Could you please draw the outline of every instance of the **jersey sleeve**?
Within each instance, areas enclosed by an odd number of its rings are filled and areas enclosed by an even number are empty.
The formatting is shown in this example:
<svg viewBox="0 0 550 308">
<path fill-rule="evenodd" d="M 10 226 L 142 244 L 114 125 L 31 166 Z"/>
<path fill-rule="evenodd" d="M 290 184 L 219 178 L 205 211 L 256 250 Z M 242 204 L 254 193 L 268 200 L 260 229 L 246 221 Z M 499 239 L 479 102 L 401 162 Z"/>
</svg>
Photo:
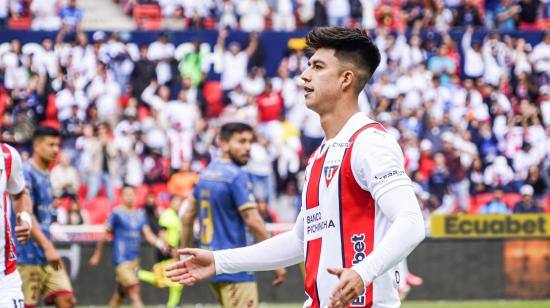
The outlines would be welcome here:
<svg viewBox="0 0 550 308">
<path fill-rule="evenodd" d="M 113 232 L 116 227 L 118 219 L 118 213 L 116 210 L 112 212 L 105 226 L 106 228 L 109 232 Z"/>
<path fill-rule="evenodd" d="M 164 228 L 165 229 L 169 227 L 170 227 L 171 218 L 167 210 L 166 210 L 161 213 L 161 214 L 158 222 L 160 227 Z"/>
<path fill-rule="evenodd" d="M 11 166 L 11 173 L 7 187 L 7 193 L 14 195 L 20 193 L 24 189 L 26 184 L 25 181 L 25 177 L 23 171 L 23 167 L 22 160 L 19 154 L 12 146 L 6 145 L 10 151 L 12 159 Z"/>
<path fill-rule="evenodd" d="M 252 191 L 252 184 L 249 177 L 245 172 L 240 172 L 231 184 L 231 193 L 236 206 L 240 212 L 241 211 L 251 208 L 256 208 L 256 201 Z"/>
<path fill-rule="evenodd" d="M 393 188 L 404 185 L 412 185 L 410 179 L 406 173 L 404 167 L 404 157 L 400 147 L 394 137 L 388 133 L 374 128 L 370 128 L 361 133 L 357 138 L 353 147 L 351 158 L 352 171 L 359 185 L 364 189 L 370 192 L 374 199 L 378 201 L 381 195 Z"/>
</svg>

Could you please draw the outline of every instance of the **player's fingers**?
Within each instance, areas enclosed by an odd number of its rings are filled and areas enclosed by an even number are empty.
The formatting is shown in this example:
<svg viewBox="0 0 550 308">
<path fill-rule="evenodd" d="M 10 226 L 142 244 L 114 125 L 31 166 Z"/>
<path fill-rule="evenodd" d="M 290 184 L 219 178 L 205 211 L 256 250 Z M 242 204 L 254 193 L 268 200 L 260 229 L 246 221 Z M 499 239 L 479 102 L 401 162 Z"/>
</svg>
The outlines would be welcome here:
<svg viewBox="0 0 550 308">
<path fill-rule="evenodd" d="M 178 249 L 177 251 L 178 255 L 188 255 L 197 256 L 197 255 L 199 251 L 198 249 L 190 248 L 185 248 L 181 249 Z"/>
<path fill-rule="evenodd" d="M 183 261 L 177 261 L 165 267 L 165 271 L 172 271 L 177 269 L 182 268 L 185 266 Z"/>
<path fill-rule="evenodd" d="M 342 294 L 342 290 L 347 286 L 348 282 L 347 280 L 341 280 L 337 285 L 332 291 L 330 297 L 332 298 L 341 299 Z"/>
<path fill-rule="evenodd" d="M 166 276 L 170 278 L 174 278 L 178 276 L 180 276 L 189 272 L 188 271 L 186 268 L 177 268 L 172 270 L 166 271 Z"/>
<path fill-rule="evenodd" d="M 327 271 L 331 274 L 336 275 L 334 276 L 340 277 L 341 273 L 342 275 L 343 269 L 341 268 L 327 268 Z"/>
<path fill-rule="evenodd" d="M 195 284 L 197 280 L 193 277 L 189 275 L 189 276 L 180 280 L 179 279 L 179 283 L 187 286 L 191 286 Z"/>
</svg>

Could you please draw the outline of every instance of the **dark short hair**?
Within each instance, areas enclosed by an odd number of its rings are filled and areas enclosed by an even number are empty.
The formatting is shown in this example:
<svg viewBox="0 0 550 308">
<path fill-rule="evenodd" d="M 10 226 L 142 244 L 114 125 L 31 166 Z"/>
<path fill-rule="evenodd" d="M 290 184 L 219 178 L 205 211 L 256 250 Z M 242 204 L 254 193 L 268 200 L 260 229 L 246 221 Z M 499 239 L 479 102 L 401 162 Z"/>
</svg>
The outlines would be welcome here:
<svg viewBox="0 0 550 308">
<path fill-rule="evenodd" d="M 132 185 L 128 183 L 124 182 L 121 187 L 121 191 L 127 189 L 132 189 L 133 192 L 135 190 L 135 186 Z"/>
<path fill-rule="evenodd" d="M 315 50 L 322 48 L 335 49 L 335 57 L 341 61 L 350 62 L 356 68 L 354 72 L 357 78 L 356 90 L 360 92 L 373 75 L 381 60 L 380 52 L 367 33 L 363 30 L 354 28 L 332 27 L 317 27 L 310 31 L 306 37 L 306 43 L 309 48 Z"/>
<path fill-rule="evenodd" d="M 223 125 L 222 126 L 220 130 L 220 140 L 223 141 L 227 141 L 235 134 L 245 132 L 249 132 L 253 133 L 254 132 L 253 128 L 249 125 L 245 123 L 239 122 L 231 122 Z"/>
<path fill-rule="evenodd" d="M 60 137 L 60 132 L 56 129 L 52 127 L 46 126 L 39 126 L 34 130 L 32 141 L 40 139 L 44 137 Z"/>
</svg>

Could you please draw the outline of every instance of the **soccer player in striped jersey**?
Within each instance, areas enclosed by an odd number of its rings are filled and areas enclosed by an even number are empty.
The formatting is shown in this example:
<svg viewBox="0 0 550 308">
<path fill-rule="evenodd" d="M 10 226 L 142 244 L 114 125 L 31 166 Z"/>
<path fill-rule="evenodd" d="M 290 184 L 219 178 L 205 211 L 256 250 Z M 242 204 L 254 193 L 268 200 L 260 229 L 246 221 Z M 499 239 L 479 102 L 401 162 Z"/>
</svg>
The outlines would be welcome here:
<svg viewBox="0 0 550 308">
<path fill-rule="evenodd" d="M 16 248 L 12 233 L 10 220 L 12 208 L 16 214 L 16 223 L 13 231 L 18 242 L 27 242 L 31 234 L 32 219 L 29 213 L 32 213 L 32 203 L 28 192 L 25 187 L 25 182 L 21 157 L 17 151 L 12 147 L 4 143 L 0 143 L 0 194 L 0 287 L 0 307 L 5 307 L 24 308 L 24 297 L 22 291 L 22 284 L 19 272 L 16 267 Z"/>
<path fill-rule="evenodd" d="M 301 211 L 293 230 L 249 247 L 211 252 L 198 249 L 182 249 L 179 253 L 191 255 L 190 259 L 179 261 L 167 267 L 171 278 L 184 284 L 190 284 L 216 274 L 273 269 L 305 261 L 306 273 L 304 288 L 308 297 L 303 307 L 361 307 L 392 308 L 400 306 L 398 288 L 401 278 L 397 265 L 424 239 L 424 222 L 409 178 L 405 172 L 403 154 L 395 138 L 379 125 L 358 110 L 358 96 L 378 66 L 381 57 L 377 47 L 363 30 L 334 27 L 314 28 L 306 37 L 307 44 L 314 52 L 308 62 L 309 66 L 303 73 L 306 106 L 319 114 L 325 137 L 321 145 L 311 156 L 306 167 Z"/>
</svg>

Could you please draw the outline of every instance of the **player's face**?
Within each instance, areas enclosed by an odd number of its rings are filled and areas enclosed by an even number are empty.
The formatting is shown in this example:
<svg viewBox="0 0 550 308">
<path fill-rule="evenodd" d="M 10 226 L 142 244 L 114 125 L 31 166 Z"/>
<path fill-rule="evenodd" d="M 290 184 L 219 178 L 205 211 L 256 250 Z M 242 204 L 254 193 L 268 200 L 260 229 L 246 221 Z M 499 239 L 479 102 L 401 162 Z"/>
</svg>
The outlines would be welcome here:
<svg viewBox="0 0 550 308">
<path fill-rule="evenodd" d="M 136 199 L 134 189 L 133 189 L 129 187 L 125 187 L 121 192 L 121 199 L 124 205 L 128 207 L 132 207 L 133 206 Z"/>
<path fill-rule="evenodd" d="M 324 113 L 333 105 L 337 98 L 338 94 L 338 89 L 339 79 L 341 75 L 342 69 L 340 62 L 334 55 L 335 49 L 328 49 L 322 48 L 317 50 L 309 60 L 307 69 L 302 73 L 301 78 L 304 82 L 305 100 L 307 107 L 318 113 Z"/>
<path fill-rule="evenodd" d="M 60 137 L 46 136 L 39 139 L 34 142 L 34 150 L 35 152 L 41 160 L 48 164 L 54 162 L 57 158 L 60 151 Z"/>
<path fill-rule="evenodd" d="M 250 157 L 250 151 L 251 145 L 253 141 L 253 133 L 248 131 L 233 134 L 229 140 L 223 144 L 223 150 L 232 161 L 239 165 L 246 165 Z"/>
</svg>

